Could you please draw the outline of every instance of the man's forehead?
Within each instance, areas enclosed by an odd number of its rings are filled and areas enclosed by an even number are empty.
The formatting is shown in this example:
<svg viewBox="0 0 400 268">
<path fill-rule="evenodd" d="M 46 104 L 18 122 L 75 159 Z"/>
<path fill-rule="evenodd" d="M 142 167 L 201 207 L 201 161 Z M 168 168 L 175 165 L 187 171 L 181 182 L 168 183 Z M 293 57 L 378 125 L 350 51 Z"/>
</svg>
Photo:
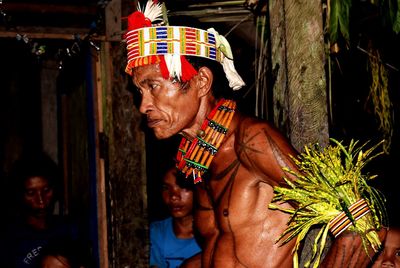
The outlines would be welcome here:
<svg viewBox="0 0 400 268">
<path fill-rule="evenodd" d="M 144 66 L 136 67 L 132 69 L 132 79 L 135 84 L 142 84 L 149 81 L 150 80 L 158 78 L 162 76 L 160 69 L 158 64 L 151 64 L 153 65 L 148 65 Z"/>
<path fill-rule="evenodd" d="M 132 76 L 135 77 L 145 74 L 161 74 L 160 68 L 158 62 L 157 64 L 153 64 L 141 66 L 136 67 L 132 69 Z"/>
<path fill-rule="evenodd" d="M 387 237 L 387 241 L 391 241 L 389 242 L 396 244 L 397 247 L 400 247 L 400 229 L 396 228 L 395 228 L 391 230 L 390 229 L 388 234 Z"/>
</svg>

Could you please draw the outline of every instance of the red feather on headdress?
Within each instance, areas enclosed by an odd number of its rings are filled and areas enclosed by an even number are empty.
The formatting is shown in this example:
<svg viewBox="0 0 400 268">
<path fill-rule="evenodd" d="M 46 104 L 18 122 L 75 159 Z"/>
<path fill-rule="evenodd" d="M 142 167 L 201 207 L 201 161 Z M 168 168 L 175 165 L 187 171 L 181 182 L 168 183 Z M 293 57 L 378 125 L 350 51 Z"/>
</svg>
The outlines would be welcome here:
<svg viewBox="0 0 400 268">
<path fill-rule="evenodd" d="M 129 31 L 145 27 L 151 27 L 152 25 L 150 19 L 146 18 L 144 14 L 140 11 L 136 11 L 132 13 L 132 14 L 128 16 L 128 28 L 127 30 Z"/>
</svg>

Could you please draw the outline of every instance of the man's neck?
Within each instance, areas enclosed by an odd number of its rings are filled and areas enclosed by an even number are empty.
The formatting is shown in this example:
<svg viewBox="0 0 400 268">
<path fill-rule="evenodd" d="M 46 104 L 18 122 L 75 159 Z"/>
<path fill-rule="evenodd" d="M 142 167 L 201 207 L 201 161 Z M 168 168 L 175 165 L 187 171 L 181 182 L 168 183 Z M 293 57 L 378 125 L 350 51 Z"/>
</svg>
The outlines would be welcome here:
<svg viewBox="0 0 400 268">
<path fill-rule="evenodd" d="M 33 228 L 33 229 L 38 230 L 44 230 L 48 228 L 48 220 L 46 216 L 34 217 L 36 216 L 28 216 L 26 220 L 27 224 Z"/>
<path fill-rule="evenodd" d="M 200 129 L 204 121 L 213 109 L 217 104 L 219 100 L 216 99 L 212 96 L 208 96 L 201 99 L 197 115 L 193 122 L 193 124 L 188 128 L 181 131 L 181 135 L 185 137 L 189 140 L 193 140 L 197 135 L 197 133 Z"/>
<path fill-rule="evenodd" d="M 191 139 L 186 132 L 181 142 L 176 156 L 178 169 L 182 171 L 187 178 L 190 174 L 191 175 L 195 184 L 202 181 L 202 176 L 208 169 L 212 161 L 214 156 L 223 142 L 228 130 L 236 109 L 236 102 L 232 100 L 222 99 L 218 101 L 218 105 L 214 105 L 210 113 L 203 117 L 203 121 L 196 130 L 195 139 Z M 206 106 L 210 109 L 210 104 Z"/>
<path fill-rule="evenodd" d="M 193 216 L 191 215 L 186 216 L 181 218 L 173 218 L 173 230 L 177 238 L 191 238 L 194 236 L 193 233 Z"/>
</svg>

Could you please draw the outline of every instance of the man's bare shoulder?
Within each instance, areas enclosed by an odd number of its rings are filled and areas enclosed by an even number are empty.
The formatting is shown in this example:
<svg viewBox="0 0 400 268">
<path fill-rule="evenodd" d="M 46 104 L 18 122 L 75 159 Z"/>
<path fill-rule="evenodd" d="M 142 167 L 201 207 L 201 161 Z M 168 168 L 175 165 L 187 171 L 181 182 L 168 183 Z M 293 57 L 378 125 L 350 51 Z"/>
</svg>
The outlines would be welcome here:
<svg viewBox="0 0 400 268">
<path fill-rule="evenodd" d="M 256 151 L 267 151 L 275 149 L 280 151 L 289 153 L 295 156 L 297 153 L 290 143 L 288 139 L 276 128 L 269 122 L 264 120 L 260 120 L 252 117 L 245 116 L 241 116 L 238 125 L 236 129 L 235 140 L 239 148 L 244 149 L 252 149 Z"/>
<path fill-rule="evenodd" d="M 253 118 L 244 116 L 240 118 L 239 123 L 236 129 L 235 142 L 235 149 L 239 160 L 243 166 L 257 174 L 271 185 L 282 182 L 282 178 L 284 174 L 282 167 L 294 167 L 290 157 L 298 154 L 289 142 L 271 123 Z"/>
</svg>

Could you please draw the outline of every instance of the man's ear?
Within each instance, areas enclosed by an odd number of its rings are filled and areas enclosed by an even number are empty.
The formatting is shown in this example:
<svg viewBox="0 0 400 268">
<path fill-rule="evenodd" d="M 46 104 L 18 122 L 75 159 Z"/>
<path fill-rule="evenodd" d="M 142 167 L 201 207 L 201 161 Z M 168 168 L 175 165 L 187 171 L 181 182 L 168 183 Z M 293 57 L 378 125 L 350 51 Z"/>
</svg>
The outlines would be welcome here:
<svg viewBox="0 0 400 268">
<path fill-rule="evenodd" d="M 196 83 L 197 83 L 198 92 L 198 96 L 201 97 L 207 95 L 212 89 L 213 78 L 213 74 L 211 70 L 207 67 L 203 66 L 198 70 L 197 79 Z"/>
</svg>

